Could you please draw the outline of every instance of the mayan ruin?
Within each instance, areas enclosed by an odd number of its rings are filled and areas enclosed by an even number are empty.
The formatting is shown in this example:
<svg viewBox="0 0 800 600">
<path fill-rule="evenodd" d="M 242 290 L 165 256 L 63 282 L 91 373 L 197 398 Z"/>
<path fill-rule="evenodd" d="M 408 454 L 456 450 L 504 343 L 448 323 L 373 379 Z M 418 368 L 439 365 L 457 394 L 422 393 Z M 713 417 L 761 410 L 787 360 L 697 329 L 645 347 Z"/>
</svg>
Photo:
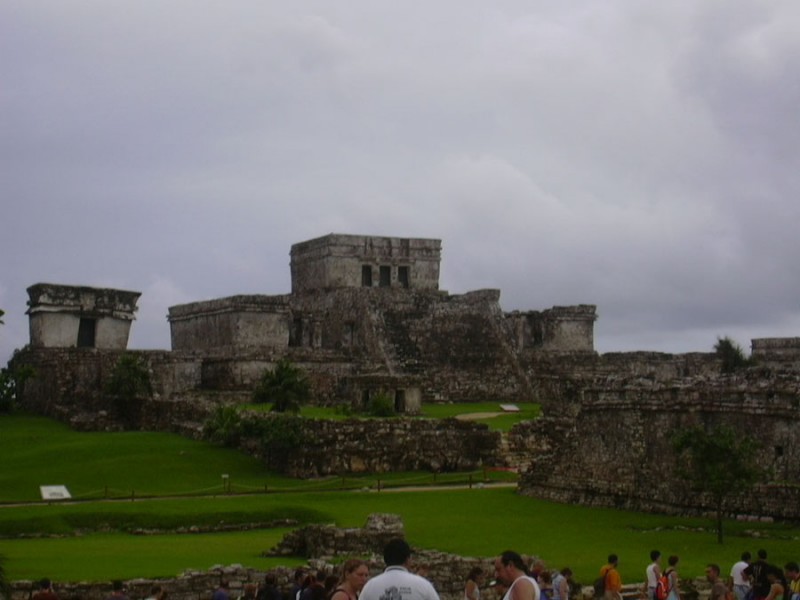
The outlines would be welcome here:
<svg viewBox="0 0 800 600">
<path fill-rule="evenodd" d="M 171 351 L 127 349 L 128 332 L 136 310 L 137 292 L 38 283 L 29 288 L 30 345 L 14 357 L 16 363 L 34 366 L 39 376 L 27 382 L 20 397 L 26 409 L 62 420 L 79 429 L 120 429 L 103 397 L 103 384 L 118 357 L 128 351 L 144 358 L 152 375 L 153 393 L 142 410 L 138 428 L 198 435 L 201 421 L 220 403 L 245 403 L 259 375 L 285 357 L 308 373 L 317 405 L 363 407 L 377 393 L 392 397 L 396 413 L 414 415 L 423 404 L 457 402 L 540 403 L 543 416 L 502 434 L 470 422 L 400 419 L 385 421 L 306 422 L 316 444 L 298 449 L 280 468 L 293 476 L 316 477 L 332 473 L 424 469 L 447 471 L 502 464 L 521 471 L 520 493 L 567 502 L 691 514 L 704 509 L 708 499 L 676 491 L 674 467 L 668 460 L 657 474 L 646 466 L 669 455 L 669 433 L 682 426 L 723 423 L 756 432 L 770 443 L 758 449 L 759 467 L 773 474 L 771 482 L 735 500 L 738 512 L 782 518 L 799 517 L 800 445 L 795 424 L 800 394 L 800 338 L 756 339 L 752 343 L 758 366 L 733 374 L 722 374 L 714 353 L 669 354 L 644 352 L 598 354 L 594 349 L 595 305 L 583 304 L 504 313 L 497 288 L 455 294 L 439 289 L 441 240 L 331 234 L 291 246 L 291 292 L 281 295 L 237 295 L 169 307 Z M 393 439 L 391 447 L 374 440 Z M 628 456 L 623 465 L 613 457 Z"/>
</svg>

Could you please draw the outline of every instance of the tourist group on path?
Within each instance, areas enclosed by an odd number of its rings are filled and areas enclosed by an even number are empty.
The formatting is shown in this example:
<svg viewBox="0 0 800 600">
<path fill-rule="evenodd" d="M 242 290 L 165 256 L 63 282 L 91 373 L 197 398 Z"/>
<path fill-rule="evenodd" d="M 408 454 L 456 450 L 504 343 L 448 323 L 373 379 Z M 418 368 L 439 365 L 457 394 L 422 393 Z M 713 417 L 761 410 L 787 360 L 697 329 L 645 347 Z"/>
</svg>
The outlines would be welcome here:
<svg viewBox="0 0 800 600">
<path fill-rule="evenodd" d="M 321 574 L 318 578 L 301 569 L 295 573 L 294 584 L 287 597 L 278 587 L 274 574 L 266 574 L 263 585 L 247 584 L 237 600 L 441 600 L 432 583 L 424 576 L 427 572 L 424 567 L 411 571 L 411 548 L 405 540 L 398 538 L 388 542 L 384 549 L 385 571 L 370 579 L 368 565 L 364 560 L 352 559 L 344 563 L 338 576 Z M 768 563 L 766 550 L 759 550 L 755 561 L 747 551 L 732 567 L 729 578 L 724 581 L 719 565 L 711 563 L 706 566 L 706 575 L 711 587 L 709 600 L 800 600 L 800 568 L 796 562 L 786 563 L 783 568 Z M 542 562 L 537 561 L 529 568 L 519 553 L 508 550 L 494 560 L 494 580 L 488 584 L 502 600 L 570 600 L 572 571 L 567 567 L 557 572 L 546 571 Z M 679 556 L 668 556 L 666 567 L 662 567 L 662 556 L 658 550 L 652 550 L 645 574 L 645 583 L 639 594 L 640 600 L 681 600 L 678 571 Z M 611 553 L 594 584 L 595 600 L 622 600 L 623 585 L 618 569 L 618 556 Z M 486 573 L 478 566 L 469 572 L 464 589 L 463 600 L 481 600 L 481 588 L 486 586 Z M 47 578 L 30 600 L 59 600 Z M 232 600 L 227 582 L 223 580 L 211 600 Z M 129 600 L 121 582 L 114 582 L 113 593 L 107 600 Z M 147 600 L 165 600 L 168 593 L 156 584 Z"/>
<path fill-rule="evenodd" d="M 783 568 L 767 563 L 767 550 L 759 550 L 757 560 L 752 561 L 750 552 L 743 552 L 739 561 L 732 566 L 729 578 L 725 582 L 719 564 L 709 563 L 705 570 L 707 578 L 711 585 L 709 600 L 800 600 L 800 568 L 795 561 L 786 563 Z M 675 555 L 668 556 L 666 568 L 662 568 L 662 555 L 657 549 L 650 552 L 650 562 L 645 571 L 645 586 L 640 595 L 645 600 L 681 600 L 678 571 L 679 556 Z M 618 557 L 614 554 L 608 556 L 608 563 L 601 568 L 599 578 L 595 584 L 595 595 L 602 594 L 605 600 L 622 600 L 622 584 L 618 569 Z"/>
</svg>

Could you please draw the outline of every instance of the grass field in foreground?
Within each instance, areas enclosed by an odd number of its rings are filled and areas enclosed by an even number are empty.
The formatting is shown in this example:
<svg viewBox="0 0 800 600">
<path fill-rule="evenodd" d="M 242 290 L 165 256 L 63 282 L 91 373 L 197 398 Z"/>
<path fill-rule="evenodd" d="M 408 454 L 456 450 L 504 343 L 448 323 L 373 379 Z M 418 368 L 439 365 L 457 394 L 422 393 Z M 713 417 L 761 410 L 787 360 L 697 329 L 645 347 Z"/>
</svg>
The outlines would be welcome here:
<svg viewBox="0 0 800 600">
<path fill-rule="evenodd" d="M 20 415 L 0 416 L 0 438 L 4 442 L 0 460 L 0 500 L 38 495 L 38 484 L 68 484 L 73 492 L 97 489 L 99 480 L 112 488 L 132 489 L 140 485 L 153 493 L 172 494 L 207 486 L 220 491 L 216 496 L 111 502 L 94 499 L 73 504 L 0 505 L 0 554 L 7 556 L 7 573 L 12 579 L 50 577 L 71 581 L 154 575 L 172 576 L 188 568 L 237 563 L 258 567 L 274 564 L 260 557 L 261 551 L 274 545 L 281 532 L 274 530 L 211 534 L 134 536 L 123 531 L 138 528 L 174 529 L 182 526 L 261 522 L 290 517 L 303 522 L 334 522 L 341 526 L 361 526 L 370 512 L 390 512 L 402 515 L 411 544 L 471 556 L 490 556 L 509 548 L 542 557 L 552 567 L 572 566 L 578 580 L 589 583 L 609 552 L 620 554 L 622 575 L 628 581 L 640 581 L 651 548 L 681 556 L 681 573 L 686 576 L 701 575 L 707 562 L 715 561 L 727 568 L 744 549 L 766 548 L 775 564 L 798 559 L 800 529 L 778 524 L 728 523 L 727 543 L 719 547 L 712 532 L 692 530 L 711 526 L 710 521 L 562 505 L 516 495 L 512 489 L 483 489 L 419 492 L 311 491 L 226 496 L 216 484 L 219 473 L 228 473 L 235 482 L 252 483 L 254 487 L 310 484 L 268 474 L 259 462 L 239 453 L 167 434 L 147 433 L 113 434 L 77 433 L 51 420 Z M 414 486 L 432 478 L 430 474 L 393 474 L 383 479 Z M 7 536 L 21 533 L 68 534 L 68 538 L 11 539 Z M 756 530 L 763 538 L 744 537 L 746 530 Z M 336 477 L 312 485 L 338 485 Z M 101 534 L 101 527 L 115 532 Z"/>
<path fill-rule="evenodd" d="M 204 519 L 226 522 L 240 514 L 257 515 L 291 513 L 348 527 L 361 526 L 370 512 L 399 513 L 404 519 L 408 539 L 416 547 L 437 549 L 467 556 L 490 556 L 509 548 L 540 556 L 552 567 L 572 566 L 578 581 L 589 583 L 609 552 L 619 553 L 621 573 L 626 581 L 640 581 L 652 547 L 681 557 L 681 573 L 685 576 L 699 576 L 708 562 L 715 561 L 727 569 L 743 550 L 768 549 L 771 560 L 779 564 L 797 559 L 799 530 L 784 525 L 728 523 L 729 535 L 724 545 L 718 545 L 713 531 L 691 529 L 712 526 L 708 521 L 557 504 L 517 495 L 512 489 L 477 489 L 415 492 L 328 492 L 42 506 L 0 508 L 2 523 L 40 519 L 43 526 L 50 518 L 68 520 L 78 514 L 114 522 L 138 522 L 169 513 L 182 516 L 183 523 Z M 46 557 L 57 557 L 62 580 L 106 580 L 128 574 L 172 576 L 186 568 L 236 563 L 257 567 L 267 564 L 258 554 L 277 540 L 273 529 L 238 534 L 139 536 L 118 533 L 85 535 L 79 538 L 0 540 L 0 553 L 8 556 L 7 569 L 11 579 L 46 576 L 51 565 Z M 768 540 L 742 536 L 745 530 L 756 528 Z M 104 544 L 119 549 L 104 554 Z"/>
</svg>

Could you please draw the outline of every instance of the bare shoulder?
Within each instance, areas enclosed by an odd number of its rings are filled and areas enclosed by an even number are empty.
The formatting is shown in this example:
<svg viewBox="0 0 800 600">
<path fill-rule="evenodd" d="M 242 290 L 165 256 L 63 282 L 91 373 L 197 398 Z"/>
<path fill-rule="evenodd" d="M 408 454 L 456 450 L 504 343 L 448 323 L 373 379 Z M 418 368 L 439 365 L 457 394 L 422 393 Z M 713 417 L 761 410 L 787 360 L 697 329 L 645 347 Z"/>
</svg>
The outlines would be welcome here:
<svg viewBox="0 0 800 600">
<path fill-rule="evenodd" d="M 536 600 L 536 594 L 532 581 L 526 578 L 521 577 L 513 584 L 511 596 L 512 600 Z"/>
</svg>

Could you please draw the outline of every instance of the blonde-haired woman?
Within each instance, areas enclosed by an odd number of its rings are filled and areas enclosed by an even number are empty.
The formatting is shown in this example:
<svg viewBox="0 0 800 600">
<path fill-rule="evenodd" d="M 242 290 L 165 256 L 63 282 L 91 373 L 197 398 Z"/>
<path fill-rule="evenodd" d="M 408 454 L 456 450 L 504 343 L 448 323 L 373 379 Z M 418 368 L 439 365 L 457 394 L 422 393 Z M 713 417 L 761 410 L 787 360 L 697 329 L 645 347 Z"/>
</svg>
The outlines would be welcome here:
<svg viewBox="0 0 800 600">
<path fill-rule="evenodd" d="M 342 565 L 342 574 L 338 584 L 331 595 L 329 600 L 357 600 L 359 593 L 364 586 L 369 576 L 369 571 L 365 561 L 358 559 L 350 559 Z"/>
</svg>

